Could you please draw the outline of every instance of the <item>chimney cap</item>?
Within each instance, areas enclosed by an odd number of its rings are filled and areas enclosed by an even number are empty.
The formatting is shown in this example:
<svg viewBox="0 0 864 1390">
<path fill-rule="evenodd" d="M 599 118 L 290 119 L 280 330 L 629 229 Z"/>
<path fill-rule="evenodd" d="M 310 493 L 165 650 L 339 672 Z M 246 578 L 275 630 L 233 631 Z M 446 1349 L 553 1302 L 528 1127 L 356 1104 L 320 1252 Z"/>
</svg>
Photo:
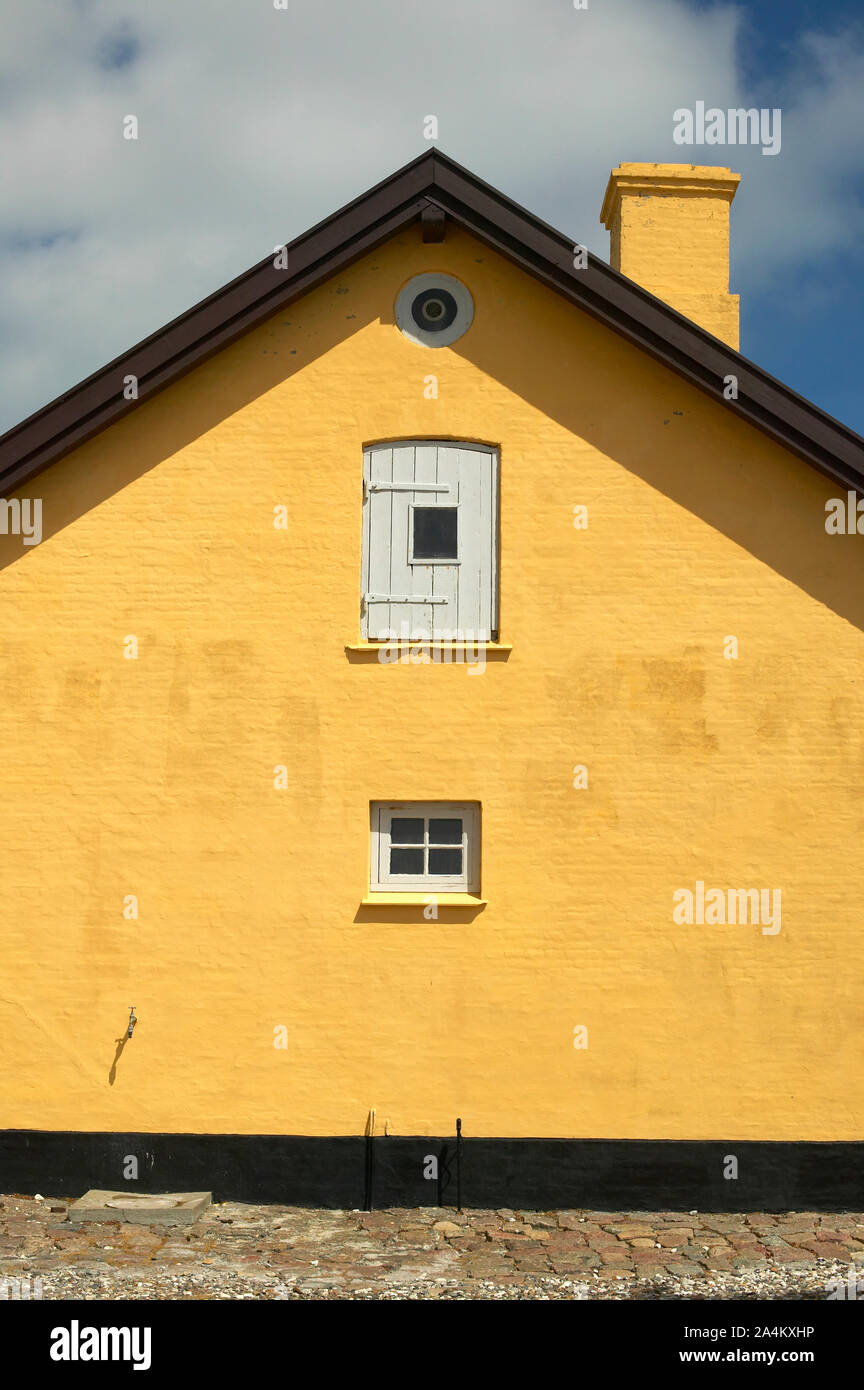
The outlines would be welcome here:
<svg viewBox="0 0 864 1390">
<path fill-rule="evenodd" d="M 623 192 L 633 196 L 706 196 L 721 196 L 731 203 L 742 176 L 725 166 L 716 166 L 652 163 L 622 163 L 610 173 L 599 219 L 608 230 L 612 229 Z"/>
</svg>

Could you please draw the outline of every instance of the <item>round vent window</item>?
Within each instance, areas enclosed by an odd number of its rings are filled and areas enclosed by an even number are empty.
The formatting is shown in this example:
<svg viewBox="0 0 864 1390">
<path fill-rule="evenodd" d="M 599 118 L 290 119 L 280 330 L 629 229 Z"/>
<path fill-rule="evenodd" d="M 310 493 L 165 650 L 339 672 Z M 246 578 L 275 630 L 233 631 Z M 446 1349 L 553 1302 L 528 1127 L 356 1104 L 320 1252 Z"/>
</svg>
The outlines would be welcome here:
<svg viewBox="0 0 864 1390">
<path fill-rule="evenodd" d="M 412 278 L 402 289 L 397 297 L 395 309 L 398 328 L 410 341 L 429 347 L 439 347 L 451 344 L 464 334 L 472 323 L 474 307 L 470 292 L 461 282 L 446 274 L 426 273 Z"/>
</svg>

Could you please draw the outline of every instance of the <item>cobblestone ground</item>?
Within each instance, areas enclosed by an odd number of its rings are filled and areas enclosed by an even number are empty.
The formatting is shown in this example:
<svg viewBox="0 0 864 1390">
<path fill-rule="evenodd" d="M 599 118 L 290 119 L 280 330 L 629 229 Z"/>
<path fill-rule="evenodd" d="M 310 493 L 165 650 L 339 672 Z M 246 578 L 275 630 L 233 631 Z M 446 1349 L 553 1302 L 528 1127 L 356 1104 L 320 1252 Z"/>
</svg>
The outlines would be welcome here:
<svg viewBox="0 0 864 1390">
<path fill-rule="evenodd" d="M 595 1299 L 826 1299 L 828 1282 L 858 1268 L 864 1280 L 864 1214 L 702 1215 L 691 1212 L 619 1213 L 588 1211 L 529 1212 L 419 1208 L 368 1213 L 226 1203 L 213 1206 L 194 1226 L 170 1228 L 123 1223 L 68 1224 L 64 1199 L 0 1197 L 0 1297 L 4 1279 L 42 1279 L 42 1299 Z M 7 1283 L 6 1296 L 14 1296 L 17 1286 Z"/>
</svg>

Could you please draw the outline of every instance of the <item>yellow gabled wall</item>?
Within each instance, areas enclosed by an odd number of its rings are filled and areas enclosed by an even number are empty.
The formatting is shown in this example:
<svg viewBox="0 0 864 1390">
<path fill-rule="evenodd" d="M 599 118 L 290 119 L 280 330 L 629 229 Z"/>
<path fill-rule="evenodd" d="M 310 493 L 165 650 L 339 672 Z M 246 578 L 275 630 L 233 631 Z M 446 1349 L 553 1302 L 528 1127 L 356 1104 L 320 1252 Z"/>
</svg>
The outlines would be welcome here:
<svg viewBox="0 0 864 1390">
<path fill-rule="evenodd" d="M 408 231 L 273 319 L 50 469 L 24 492 L 43 499 L 46 537 L 36 548 L 0 537 L 0 739 L 2 1123 L 6 1128 L 361 1133 L 370 1106 L 395 1134 L 451 1132 L 457 1113 L 471 1135 L 804 1139 L 859 1139 L 864 1086 L 861 978 L 864 893 L 864 539 L 825 535 L 825 502 L 838 491 L 802 462 L 463 233 L 449 228 L 441 246 Z M 501 454 L 501 640 L 514 650 L 474 676 L 463 666 L 384 666 L 344 650 L 358 640 L 362 445 L 398 437 L 463 438 L 496 444 Z M 360 908 L 368 883 L 368 802 L 380 798 L 475 799 L 483 804 L 483 910 L 456 909 L 428 922 L 417 908 Z M 459 275 L 475 295 L 475 325 L 452 349 L 411 346 L 393 325 L 393 298 L 409 276 L 432 268 Z M 673 924 L 672 893 L 696 885 L 782 889 L 782 931 Z M 131 1042 L 114 1058 L 132 1003 L 140 1020 Z M 588 530 L 573 528 L 574 506 L 588 507 Z M 586 765 L 589 788 L 574 790 L 573 767 Z M 277 765 L 289 768 L 289 789 L 273 789 Z M 140 917 L 124 920 L 124 898 L 135 894 Z M 289 530 L 273 528 L 277 506 L 288 506 Z M 588 1026 L 588 1050 L 573 1048 L 576 1026 Z M 123 659 L 127 636 L 138 638 L 138 660 Z M 739 640 L 738 660 L 723 658 L 727 636 Z M 274 1049 L 274 1029 L 285 1025 L 288 1049 Z"/>
</svg>

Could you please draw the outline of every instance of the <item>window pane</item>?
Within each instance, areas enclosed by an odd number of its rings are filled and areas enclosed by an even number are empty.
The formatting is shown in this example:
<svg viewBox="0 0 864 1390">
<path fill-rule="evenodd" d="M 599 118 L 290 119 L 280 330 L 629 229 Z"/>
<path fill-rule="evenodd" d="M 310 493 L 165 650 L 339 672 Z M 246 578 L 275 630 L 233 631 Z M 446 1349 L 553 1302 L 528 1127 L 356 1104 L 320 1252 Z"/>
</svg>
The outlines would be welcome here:
<svg viewBox="0 0 864 1390">
<path fill-rule="evenodd" d="M 429 827 L 429 844 L 448 845 L 452 844 L 461 845 L 462 841 L 462 820 L 455 818 L 430 818 Z"/>
<path fill-rule="evenodd" d="M 457 507 L 423 507 L 415 506 L 413 512 L 413 559 L 457 559 Z"/>
<path fill-rule="evenodd" d="M 462 871 L 462 849 L 429 849 L 429 874 L 435 874 L 460 875 Z"/>
<path fill-rule="evenodd" d="M 391 822 L 390 839 L 392 844 L 423 844 L 424 834 L 424 819 L 420 818 L 393 818 Z"/>
<path fill-rule="evenodd" d="M 424 875 L 424 849 L 413 849 L 391 848 L 390 855 L 390 874 L 410 874 L 418 876 Z"/>
</svg>

